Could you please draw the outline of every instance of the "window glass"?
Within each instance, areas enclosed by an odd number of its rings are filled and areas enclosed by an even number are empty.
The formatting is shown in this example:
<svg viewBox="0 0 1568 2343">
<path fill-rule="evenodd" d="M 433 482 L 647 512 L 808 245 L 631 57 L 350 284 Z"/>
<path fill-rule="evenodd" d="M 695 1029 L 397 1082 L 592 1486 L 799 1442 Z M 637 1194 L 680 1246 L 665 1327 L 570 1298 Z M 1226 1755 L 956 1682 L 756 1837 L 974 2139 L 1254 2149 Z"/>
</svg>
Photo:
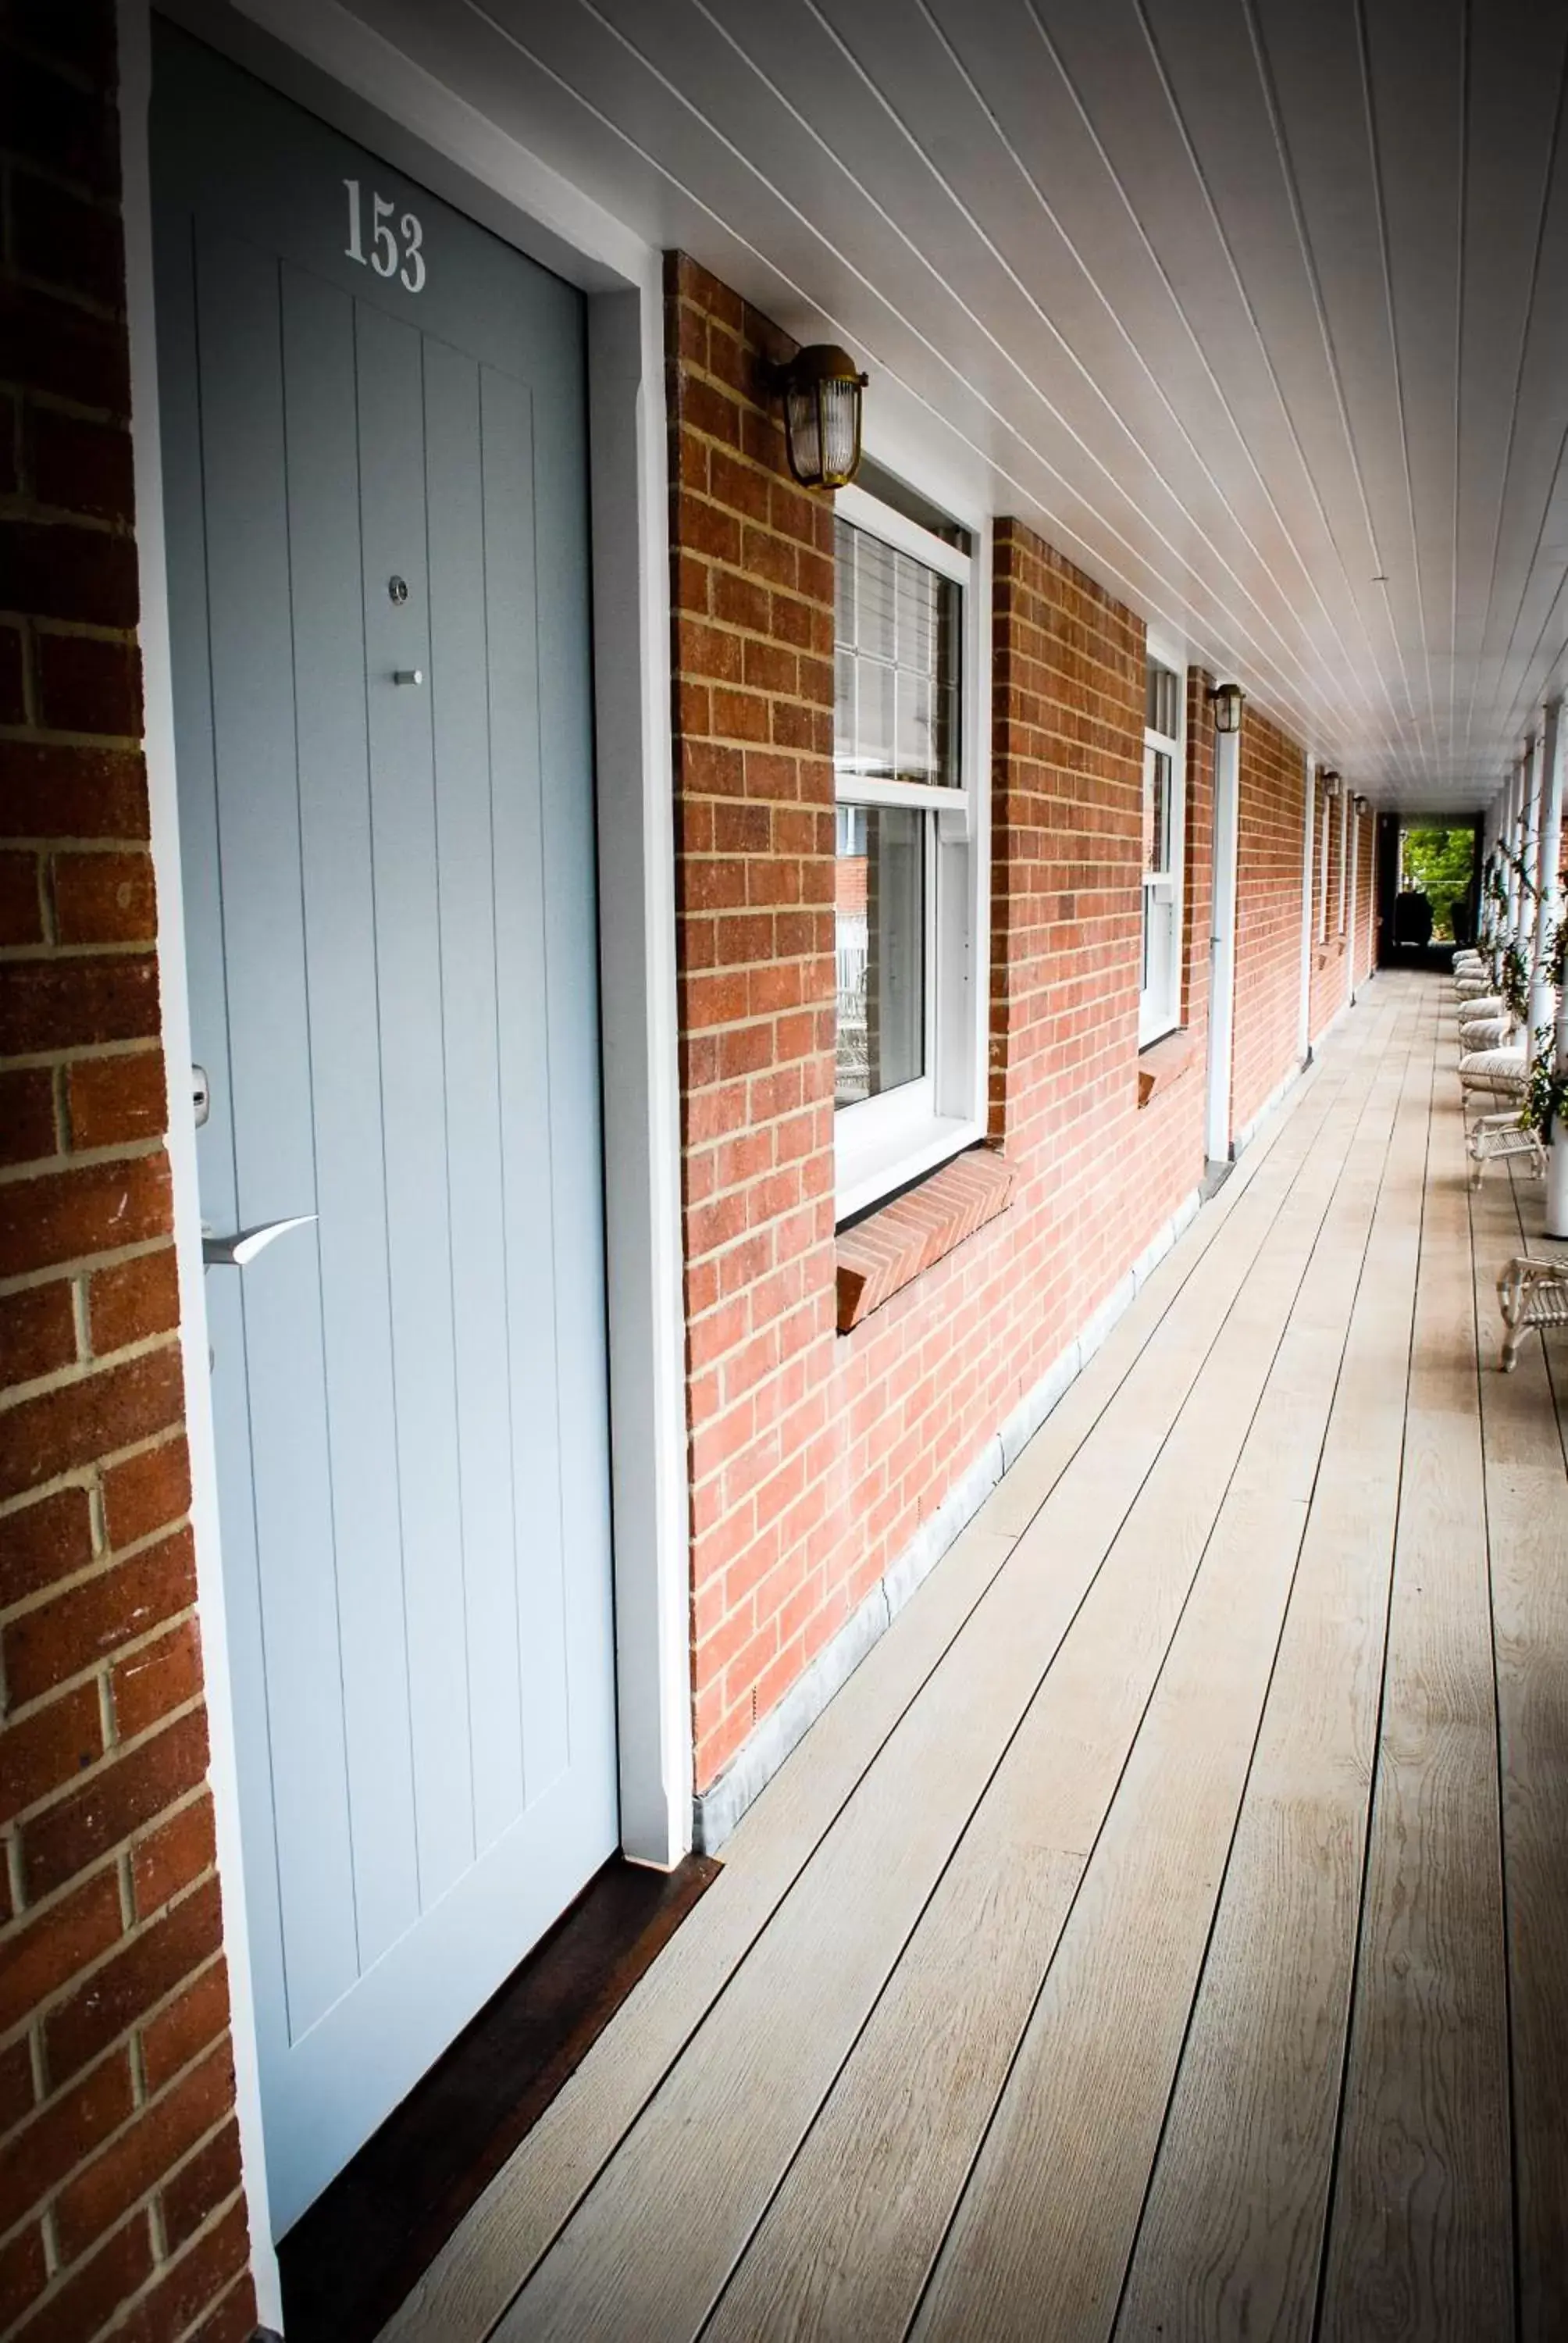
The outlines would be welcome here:
<svg viewBox="0 0 1568 2343">
<path fill-rule="evenodd" d="M 848 1106 L 918 1079 L 925 1070 L 925 833 L 930 818 L 916 809 L 839 807 L 836 878 L 837 1041 L 836 1105 Z"/>
<path fill-rule="evenodd" d="M 1184 687 L 1182 675 L 1151 658 L 1147 666 L 1143 790 L 1140 1037 L 1145 1042 L 1177 1021 L 1180 998 L 1180 908 L 1181 809 L 1177 795 Z"/>
<path fill-rule="evenodd" d="M 1163 874 L 1171 868 L 1171 789 L 1172 761 L 1168 751 L 1149 748 L 1145 758 L 1144 828 L 1144 869 L 1148 874 Z"/>
<path fill-rule="evenodd" d="M 840 789 L 859 779 L 959 787 L 959 699 L 960 590 L 955 582 L 841 519 L 836 523 L 836 757 Z"/>
<path fill-rule="evenodd" d="M 1178 736 L 1181 718 L 1180 699 L 1181 679 L 1174 671 L 1152 660 L 1149 662 L 1146 692 L 1146 729 L 1173 739 Z"/>
</svg>

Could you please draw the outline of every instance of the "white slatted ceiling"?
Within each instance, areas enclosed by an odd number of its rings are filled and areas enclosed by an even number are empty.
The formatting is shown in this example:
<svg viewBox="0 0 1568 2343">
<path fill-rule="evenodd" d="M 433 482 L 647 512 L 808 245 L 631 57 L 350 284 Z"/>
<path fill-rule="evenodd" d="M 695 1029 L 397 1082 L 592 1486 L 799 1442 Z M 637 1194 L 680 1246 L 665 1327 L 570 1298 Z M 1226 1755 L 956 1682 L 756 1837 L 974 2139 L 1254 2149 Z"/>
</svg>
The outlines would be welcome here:
<svg viewBox="0 0 1568 2343">
<path fill-rule="evenodd" d="M 352 0 L 357 13 L 653 242 L 683 246 L 802 338 L 830 332 L 865 357 L 871 409 L 944 426 L 952 472 L 1049 537 L 1382 801 L 1415 810 L 1470 809 L 1490 799 L 1542 700 L 1568 674 L 1568 167 L 1560 136 L 1568 17 L 1557 0 Z"/>
</svg>

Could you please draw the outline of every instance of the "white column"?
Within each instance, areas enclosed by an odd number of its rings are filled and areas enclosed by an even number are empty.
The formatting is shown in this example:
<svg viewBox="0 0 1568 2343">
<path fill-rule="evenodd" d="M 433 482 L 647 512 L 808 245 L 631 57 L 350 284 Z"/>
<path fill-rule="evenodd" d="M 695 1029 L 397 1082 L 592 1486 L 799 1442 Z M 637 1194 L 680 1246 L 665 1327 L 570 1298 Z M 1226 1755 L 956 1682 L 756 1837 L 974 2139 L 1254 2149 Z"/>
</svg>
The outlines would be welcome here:
<svg viewBox="0 0 1568 2343">
<path fill-rule="evenodd" d="M 1530 1024 L 1532 1035 L 1553 1018 L 1555 998 L 1548 971 L 1550 948 L 1562 910 L 1559 884 L 1563 777 L 1560 702 L 1553 700 L 1545 709 L 1542 745 L 1534 872 L 1537 899 L 1531 984 Z"/>
<path fill-rule="evenodd" d="M 1548 1153 L 1544 1223 L 1545 1234 L 1555 1239 L 1568 1238 L 1568 1135 L 1560 1120 L 1554 1124 L 1552 1142 Z M 1556 1021 L 1555 1071 L 1560 1081 L 1568 1080 L 1568 985 L 1564 986 L 1559 998 Z"/>
<path fill-rule="evenodd" d="M 1503 880 L 1506 895 L 1506 906 L 1503 914 L 1501 943 L 1505 944 L 1516 931 L 1518 910 L 1518 881 L 1512 860 L 1516 850 L 1521 769 L 1517 760 L 1511 767 L 1505 786 L 1500 843 L 1504 860 Z"/>
<path fill-rule="evenodd" d="M 1536 865 L 1537 920 L 1531 992 L 1531 1033 L 1552 1018 L 1554 991 L 1548 972 L 1547 954 L 1565 910 L 1559 880 L 1562 839 L 1564 746 L 1561 723 L 1561 702 L 1553 701 L 1546 706 L 1543 744 L 1542 792 Z M 1568 1238 L 1568 1133 L 1560 1121 L 1554 1124 L 1547 1167 L 1544 1224 L 1547 1236 Z M 1554 1071 L 1560 1081 L 1568 1079 L 1568 983 L 1555 992 Z"/>
<path fill-rule="evenodd" d="M 1521 913 L 1517 938 L 1528 966 L 1531 961 L 1536 928 L 1536 861 L 1539 840 L 1543 771 L 1543 737 L 1539 730 L 1529 739 L 1523 777 L 1523 801 L 1520 824 L 1521 888 Z"/>
<path fill-rule="evenodd" d="M 1219 733 L 1215 739 L 1215 751 L 1207 1083 L 1205 1111 L 1205 1153 L 1210 1161 L 1224 1161 L 1231 1156 L 1231 1076 L 1235 980 L 1235 923 L 1239 838 L 1239 733 Z"/>
<path fill-rule="evenodd" d="M 1531 915 L 1531 899 L 1523 878 L 1528 858 L 1528 839 L 1531 835 L 1531 765 L 1535 759 L 1535 740 L 1526 740 L 1519 764 L 1519 779 L 1514 786 L 1514 839 L 1511 839 L 1514 855 L 1514 943 L 1523 945 Z"/>
</svg>

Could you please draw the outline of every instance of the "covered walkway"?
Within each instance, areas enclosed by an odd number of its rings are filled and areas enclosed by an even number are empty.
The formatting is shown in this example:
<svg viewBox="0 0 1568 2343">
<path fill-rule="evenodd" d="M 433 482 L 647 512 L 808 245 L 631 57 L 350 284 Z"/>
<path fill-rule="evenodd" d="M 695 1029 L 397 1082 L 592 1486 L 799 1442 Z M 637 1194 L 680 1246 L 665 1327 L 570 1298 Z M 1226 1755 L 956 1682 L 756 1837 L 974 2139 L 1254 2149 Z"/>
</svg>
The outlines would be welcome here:
<svg viewBox="0 0 1568 2343">
<path fill-rule="evenodd" d="M 721 1876 L 387 2332 L 403 2343 L 511 2338 L 1540 2338 L 1568 2333 L 1568 1861 L 1567 1344 L 1530 1338 L 1514 1377 L 1497 1375 L 1496 1267 L 1540 1227 L 1539 1191 L 1497 1172 L 1468 1196 L 1448 986 L 1432 976 L 1376 981 L 1073 1386 L 995 1495 L 741 1824 Z"/>
</svg>

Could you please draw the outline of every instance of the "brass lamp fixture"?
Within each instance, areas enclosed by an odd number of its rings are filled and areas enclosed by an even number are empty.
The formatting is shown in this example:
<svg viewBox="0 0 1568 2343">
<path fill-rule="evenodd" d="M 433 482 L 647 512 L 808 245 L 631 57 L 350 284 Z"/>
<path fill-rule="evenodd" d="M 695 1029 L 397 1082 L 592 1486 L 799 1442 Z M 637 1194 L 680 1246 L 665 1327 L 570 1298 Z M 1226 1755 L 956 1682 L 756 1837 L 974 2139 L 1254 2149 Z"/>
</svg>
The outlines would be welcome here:
<svg viewBox="0 0 1568 2343">
<path fill-rule="evenodd" d="M 1232 682 L 1216 686 L 1208 690 L 1207 697 L 1213 709 L 1216 732 L 1222 735 L 1231 735 L 1241 732 L 1244 695 L 1241 687 Z"/>
<path fill-rule="evenodd" d="M 765 386 L 784 403 L 787 451 L 792 475 L 800 485 L 811 488 L 835 489 L 851 482 L 860 462 L 862 396 L 869 378 L 848 352 L 836 345 L 825 344 L 802 347 L 789 362 L 766 370 Z"/>
<path fill-rule="evenodd" d="M 1327 795 L 1337 798 L 1342 793 L 1343 784 L 1342 776 L 1336 769 L 1323 769 L 1321 774 L 1321 779 Z"/>
</svg>

